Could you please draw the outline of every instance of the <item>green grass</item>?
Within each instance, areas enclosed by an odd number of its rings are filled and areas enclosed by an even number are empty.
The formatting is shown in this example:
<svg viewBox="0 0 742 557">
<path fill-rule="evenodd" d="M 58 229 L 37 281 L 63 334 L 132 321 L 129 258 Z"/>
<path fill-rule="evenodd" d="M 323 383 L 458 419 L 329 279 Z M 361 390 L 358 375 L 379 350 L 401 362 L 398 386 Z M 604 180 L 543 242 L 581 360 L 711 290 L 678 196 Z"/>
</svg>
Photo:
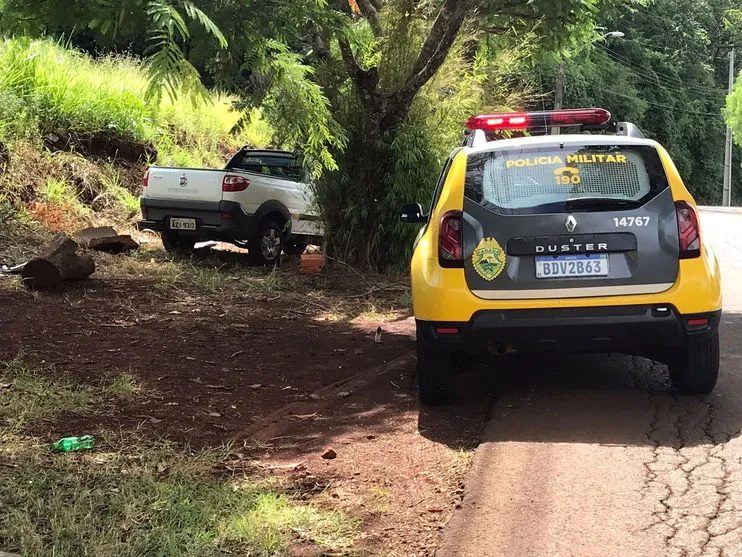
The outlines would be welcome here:
<svg viewBox="0 0 742 557">
<path fill-rule="evenodd" d="M 54 419 L 68 413 L 85 413 L 105 399 L 130 399 L 144 391 L 142 384 L 134 375 L 128 372 L 113 375 L 108 382 L 99 385 L 85 383 L 70 375 L 57 373 L 52 369 L 39 365 L 34 365 L 21 353 L 9 362 L 0 363 L 0 424 L 6 423 L 10 430 L 17 431 L 29 426 Z"/>
<path fill-rule="evenodd" d="M 147 79 L 142 62 L 134 57 L 112 56 L 96 59 L 48 40 L 14 39 L 0 40 L 0 139 L 10 140 L 28 138 L 52 131 L 89 132 L 106 132 L 140 141 L 152 141 L 162 153 L 161 162 L 168 164 L 170 158 L 182 160 L 184 152 L 203 156 L 201 163 L 219 161 L 214 155 L 220 146 L 235 148 L 248 141 L 260 141 L 264 147 L 273 135 L 269 126 L 255 113 L 248 128 L 239 135 L 229 134 L 241 117 L 241 113 L 233 108 L 235 98 L 218 92 L 211 93 L 207 102 L 195 104 L 184 94 L 174 100 L 165 95 L 161 100 L 145 100 Z"/>
<path fill-rule="evenodd" d="M 223 290 L 224 286 L 228 279 L 227 275 L 220 266 L 198 265 L 188 264 L 185 272 L 188 277 L 188 281 L 199 289 L 205 292 L 214 294 Z"/>
<path fill-rule="evenodd" d="M 0 422 L 5 421 L 13 431 L 29 424 L 51 419 L 64 413 L 84 411 L 90 408 L 97 399 L 97 390 L 93 387 L 79 383 L 67 376 L 51 376 L 48 370 L 29 364 L 22 354 L 9 362 L 0 365 Z"/>
<path fill-rule="evenodd" d="M 208 556 L 225 555 L 280 556 L 294 539 L 307 540 L 335 550 L 349 547 L 358 532 L 358 522 L 338 512 L 327 512 L 276 493 L 268 482 L 246 478 L 237 479 L 215 473 L 229 453 L 225 448 L 190 454 L 167 442 L 150 443 L 131 435 L 104 435 L 95 451 L 67 455 L 52 454 L 48 447 L 33 439 L 0 434 L 0 496 L 4 510 L 0 515 L 0 547 L 26 555 L 114 555 L 122 557 L 148 555 Z"/>
<path fill-rule="evenodd" d="M 114 376 L 110 384 L 105 387 L 106 392 L 115 398 L 127 400 L 135 397 L 135 395 L 143 393 L 145 389 L 140 380 L 130 372 L 123 372 Z"/>
<path fill-rule="evenodd" d="M 253 110 L 245 121 L 243 111 L 234 109 L 236 98 L 216 91 L 210 92 L 205 100 L 195 104 L 191 96 L 146 98 L 147 76 L 142 60 L 119 54 L 96 58 L 48 40 L 33 40 L 26 38 L 0 38 L 0 143 L 7 148 L 9 160 L 0 173 L 0 195 L 9 200 L 17 212 L 25 211 L 46 229 L 71 233 L 86 226 L 105 225 L 126 226 L 139 215 L 139 194 L 144 167 L 152 163 L 168 166 L 222 167 L 227 157 L 245 143 L 266 148 L 275 134 L 258 110 Z M 105 134 L 140 143 L 151 143 L 157 150 L 157 160 L 139 161 L 137 167 L 114 158 L 107 161 L 86 159 L 72 148 L 70 152 L 49 153 L 42 145 L 44 138 L 57 133 L 67 133 L 73 138 L 79 134 Z"/>
<path fill-rule="evenodd" d="M 139 214 L 140 206 L 139 198 L 124 187 L 120 173 L 109 164 L 108 171 L 103 174 L 101 178 L 101 186 L 100 191 L 94 199 L 94 203 L 99 209 L 102 207 L 108 208 L 112 207 L 116 213 L 121 215 L 126 219 L 130 219 Z"/>
<path fill-rule="evenodd" d="M 66 413 L 85 413 L 100 405 L 133 398 L 144 391 L 140 381 L 130 372 L 120 373 L 97 385 L 89 385 L 30 363 L 21 355 L 0 367 L 0 503 L 0 549 L 36 556 L 75 555 L 114 555 L 122 557 L 148 555 L 209 556 L 233 554 L 269 557 L 282 554 L 294 540 L 310 541 L 320 547 L 335 550 L 351 547 L 360 527 L 359 521 L 336 511 L 325 511 L 280 493 L 276 482 L 248 476 L 228 476 L 223 462 L 236 458 L 228 446 L 196 452 L 167 441 L 153 441 L 131 432 L 99 432 L 95 449 L 78 453 L 60 454 L 52 451 L 49 441 L 27 435 L 28 428 L 59 418 Z"/>
<path fill-rule="evenodd" d="M 225 532 L 228 537 L 254 547 L 261 547 L 271 555 L 283 548 L 294 538 L 314 542 L 322 546 L 338 549 L 349 547 L 360 526 L 360 521 L 349 517 L 339 511 L 322 511 L 312 505 L 297 505 L 288 498 L 265 492 L 257 497 L 253 506 L 248 512 L 234 517 L 225 524 Z"/>
</svg>

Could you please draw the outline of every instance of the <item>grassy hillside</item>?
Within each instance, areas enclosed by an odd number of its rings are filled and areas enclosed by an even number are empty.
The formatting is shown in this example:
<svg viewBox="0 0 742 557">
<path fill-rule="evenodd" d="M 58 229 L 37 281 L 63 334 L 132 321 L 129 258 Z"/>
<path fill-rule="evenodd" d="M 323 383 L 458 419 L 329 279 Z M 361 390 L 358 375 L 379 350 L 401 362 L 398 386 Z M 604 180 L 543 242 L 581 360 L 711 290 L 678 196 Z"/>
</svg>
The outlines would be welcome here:
<svg viewBox="0 0 742 557">
<path fill-rule="evenodd" d="M 97 59 L 49 41 L 22 39 L 0 40 L 0 217 L 7 225 L 12 220 L 30 225 L 37 223 L 48 229 L 70 231 L 87 224 L 122 223 L 134 218 L 138 211 L 137 194 L 144 168 L 149 163 L 185 166 L 220 166 L 227 155 L 246 143 L 264 147 L 270 140 L 273 131 L 254 113 L 249 125 L 238 133 L 231 133 L 243 114 L 233 109 L 234 97 L 214 92 L 204 101 L 181 96 L 174 100 L 166 96 L 160 99 L 145 98 L 146 76 L 140 60 L 125 56 L 110 56 Z"/>
</svg>

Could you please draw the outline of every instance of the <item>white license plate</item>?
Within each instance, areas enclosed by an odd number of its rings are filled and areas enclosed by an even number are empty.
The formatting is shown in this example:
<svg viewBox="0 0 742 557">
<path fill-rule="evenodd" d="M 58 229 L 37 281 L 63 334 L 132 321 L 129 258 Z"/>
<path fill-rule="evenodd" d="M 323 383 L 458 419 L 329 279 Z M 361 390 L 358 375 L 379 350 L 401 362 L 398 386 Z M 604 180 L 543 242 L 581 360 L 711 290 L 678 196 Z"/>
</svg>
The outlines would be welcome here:
<svg viewBox="0 0 742 557">
<path fill-rule="evenodd" d="M 607 254 L 588 254 L 584 255 L 536 256 L 535 260 L 536 264 L 536 279 L 561 278 L 584 277 L 594 277 L 607 276 L 609 272 L 609 262 Z"/>
<path fill-rule="evenodd" d="M 170 225 L 170 229 L 175 230 L 196 230 L 196 220 L 188 218 L 171 218 L 169 221 Z"/>
</svg>

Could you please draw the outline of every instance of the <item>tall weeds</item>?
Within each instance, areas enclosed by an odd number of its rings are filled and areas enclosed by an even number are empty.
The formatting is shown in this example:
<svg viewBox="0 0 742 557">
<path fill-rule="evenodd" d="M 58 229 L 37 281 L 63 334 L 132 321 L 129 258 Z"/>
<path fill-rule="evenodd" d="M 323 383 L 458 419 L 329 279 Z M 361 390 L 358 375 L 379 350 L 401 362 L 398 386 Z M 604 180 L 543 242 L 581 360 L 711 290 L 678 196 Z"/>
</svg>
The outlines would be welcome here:
<svg viewBox="0 0 742 557">
<path fill-rule="evenodd" d="M 48 40 L 22 38 L 0 39 L 0 198 L 53 230 L 73 230 L 78 227 L 103 221 L 113 224 L 133 218 L 138 214 L 138 190 L 146 161 L 133 165 L 115 158 L 96 161 L 84 158 L 74 151 L 51 153 L 43 148 L 44 139 L 59 134 L 104 134 L 137 143 L 153 145 L 157 152 L 157 163 L 165 165 L 220 167 L 228 155 L 246 143 L 264 146 L 274 134 L 257 112 L 245 128 L 235 128 L 244 113 L 234 108 L 235 98 L 218 92 L 211 93 L 206 103 L 193 104 L 189 97 L 150 99 L 146 98 L 147 76 L 142 62 L 136 58 L 118 55 L 95 58 Z"/>
</svg>

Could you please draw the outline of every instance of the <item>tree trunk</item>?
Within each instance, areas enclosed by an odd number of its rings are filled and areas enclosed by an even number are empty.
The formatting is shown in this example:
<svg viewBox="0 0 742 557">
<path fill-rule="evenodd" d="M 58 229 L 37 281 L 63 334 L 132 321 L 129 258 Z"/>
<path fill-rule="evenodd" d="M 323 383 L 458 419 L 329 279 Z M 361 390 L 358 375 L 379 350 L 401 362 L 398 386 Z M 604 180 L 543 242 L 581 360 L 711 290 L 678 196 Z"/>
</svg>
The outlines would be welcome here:
<svg viewBox="0 0 742 557">
<path fill-rule="evenodd" d="M 80 255 L 76 253 L 78 247 L 77 243 L 65 235 L 58 233 L 53 239 L 50 245 L 36 258 L 28 262 L 24 267 L 22 273 L 23 282 L 29 288 L 36 290 L 52 290 L 58 288 L 63 281 L 83 279 L 92 274 L 96 268 L 93 258 L 87 255 Z"/>
</svg>

